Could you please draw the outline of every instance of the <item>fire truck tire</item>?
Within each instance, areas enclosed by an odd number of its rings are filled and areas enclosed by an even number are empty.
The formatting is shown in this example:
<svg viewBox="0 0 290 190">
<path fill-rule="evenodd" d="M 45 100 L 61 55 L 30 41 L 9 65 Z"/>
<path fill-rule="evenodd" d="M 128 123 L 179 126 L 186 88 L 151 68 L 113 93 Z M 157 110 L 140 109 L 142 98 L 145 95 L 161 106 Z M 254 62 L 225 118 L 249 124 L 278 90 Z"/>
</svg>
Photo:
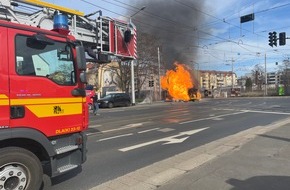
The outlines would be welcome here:
<svg viewBox="0 0 290 190">
<path fill-rule="evenodd" d="M 38 158 L 31 152 L 25 149 L 16 147 L 7 147 L 0 149 L 0 189 L 19 190 L 17 189 L 28 190 L 39 190 L 43 179 L 43 172 L 41 164 Z"/>
</svg>

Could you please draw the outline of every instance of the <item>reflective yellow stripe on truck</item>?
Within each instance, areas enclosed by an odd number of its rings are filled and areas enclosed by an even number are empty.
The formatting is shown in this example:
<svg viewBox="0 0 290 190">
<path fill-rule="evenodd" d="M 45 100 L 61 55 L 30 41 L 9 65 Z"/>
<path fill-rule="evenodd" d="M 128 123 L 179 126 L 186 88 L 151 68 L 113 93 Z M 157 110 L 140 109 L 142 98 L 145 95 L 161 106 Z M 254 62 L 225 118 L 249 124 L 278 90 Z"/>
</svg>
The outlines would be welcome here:
<svg viewBox="0 0 290 190">
<path fill-rule="evenodd" d="M 0 106 L 5 106 L 9 105 L 9 101 L 8 97 L 4 94 L 0 94 Z"/>
<path fill-rule="evenodd" d="M 11 99 L 11 106 L 16 105 L 21 105 L 25 106 L 34 114 L 39 118 L 48 117 L 54 117 L 70 115 L 78 114 L 82 114 L 82 104 L 86 99 L 81 97 L 79 98 L 40 98 L 34 99 L 36 98 L 26 99 Z"/>
</svg>

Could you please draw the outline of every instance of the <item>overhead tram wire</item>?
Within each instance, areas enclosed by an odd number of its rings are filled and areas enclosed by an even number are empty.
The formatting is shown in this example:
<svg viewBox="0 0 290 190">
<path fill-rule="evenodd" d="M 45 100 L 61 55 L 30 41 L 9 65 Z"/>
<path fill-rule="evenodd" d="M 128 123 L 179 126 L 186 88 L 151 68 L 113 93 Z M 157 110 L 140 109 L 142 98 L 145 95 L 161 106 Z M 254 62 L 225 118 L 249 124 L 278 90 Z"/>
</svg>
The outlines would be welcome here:
<svg viewBox="0 0 290 190">
<path fill-rule="evenodd" d="M 129 18 L 129 17 L 119 13 L 115 12 L 103 7 L 97 5 L 86 0 L 79 0 L 85 3 L 89 4 L 95 7 L 98 7 L 99 8 L 107 11 L 115 14 L 121 16 L 128 18 Z"/>
<path fill-rule="evenodd" d="M 219 21 L 226 23 L 235 27 L 239 29 L 240 29 L 242 28 L 241 27 L 230 23 L 225 21 L 224 19 L 221 19 L 203 11 L 197 9 L 193 7 L 179 1 L 176 0 L 174 1 L 184 6 L 186 6 L 202 13 L 206 15 L 214 18 L 218 20 Z M 145 13 L 144 12 L 150 16 L 155 16 L 153 17 L 158 18 L 172 23 L 177 24 L 182 26 L 183 25 L 185 29 L 186 28 L 190 28 L 196 30 L 194 29 L 199 28 L 199 26 L 195 27 L 190 26 L 179 23 L 175 21 L 166 18 L 160 17 L 161 16 L 149 12 L 145 10 L 141 13 Z M 258 14 L 262 12 L 264 12 L 275 9 L 290 5 L 290 3 L 286 3 L 286 4 L 281 5 L 264 10 L 256 12 L 256 14 Z M 132 8 L 135 9 L 139 9 L 139 8 L 123 2 L 118 0 L 112 0 L 114 1 Z M 118 5 L 117 4 L 110 2 L 106 0 L 101 0 L 114 5 Z M 244 29 L 241 30 L 243 30 L 247 32 L 251 32 L 251 31 Z M 260 37 L 265 37 L 265 36 L 257 34 L 256 35 L 262 36 Z M 115 12 L 111 11 L 109 12 L 116 14 Z M 119 14 L 117 14 L 125 17 L 127 16 Z M 82 0 L 80 1 L 84 1 L 86 0 Z M 123 8 L 125 8 L 124 5 Z M 201 30 L 200 30 L 201 32 L 203 31 Z M 88 3 L 87 0 L 86 2 Z M 248 7 L 251 5 L 247 6 Z M 104 7 L 103 9 L 105 10 Z M 100 7 L 99 5 L 98 7 Z M 108 11 L 110 10 L 106 10 Z"/>
<path fill-rule="evenodd" d="M 159 19 L 175 24 L 180 25 L 178 26 L 183 26 L 185 28 L 196 30 L 200 31 L 200 32 L 204 33 L 213 37 L 218 37 L 213 35 L 212 35 L 201 30 L 198 30 L 199 26 L 197 26 L 195 27 L 183 24 L 169 19 L 161 17 L 160 16 L 149 12 L 145 10 L 141 12 L 143 13 L 142 14 L 146 13 L 148 16 L 152 16 Z M 118 0 L 114 0 L 114 1 L 119 3 L 130 7 L 135 9 L 139 9 L 139 8 L 125 3 Z M 215 18 L 219 20 L 221 20 L 220 18 L 216 17 L 204 12 L 199 10 L 195 8 L 194 9 L 197 11 L 207 15 Z M 176 0 L 174 1 L 184 6 L 188 6 L 189 5 L 187 5 Z M 109 2 L 106 0 L 101 0 L 111 4 L 116 5 L 116 4 Z M 157 27 L 147 24 L 147 25 L 155 28 Z M 221 40 L 226 41 L 228 40 L 224 38 Z M 140 24 L 141 23 L 145 24 L 144 23 L 137 20 Z M 189 6 L 189 9 L 194 7 Z M 236 27 L 240 29 L 240 27 L 236 26 L 234 27 Z M 158 28 L 163 30 L 165 30 L 162 28 Z M 252 32 L 250 31 L 249 31 L 247 32 Z M 85 0 L 81 0 L 83 1 Z M 230 24 L 229 22 L 228 24 Z M 220 37 L 219 39 L 221 39 Z"/>
<path fill-rule="evenodd" d="M 111 1 L 105 0 L 100 0 L 109 4 L 110 4 L 123 8 L 127 10 L 128 8 L 124 6 L 120 5 L 121 4 L 125 4 L 123 3 L 118 3 L 120 4 L 109 2 Z M 141 8 L 130 6 L 129 6 L 131 11 L 139 11 L 140 9 Z"/>
<path fill-rule="evenodd" d="M 122 16 L 126 18 L 130 18 L 128 16 L 118 13 L 102 7 L 87 1 L 88 0 L 79 0 L 83 2 L 91 5 L 102 9 L 115 14 L 121 16 Z M 169 31 L 163 28 L 154 26 L 140 21 L 135 19 L 135 21 L 136 21 L 144 25 L 146 25 L 156 29 L 156 28 L 162 30 L 167 31 L 167 32 Z M 222 40 L 227 40 L 227 39 L 212 35 L 208 33 L 205 34 L 218 38 Z M 195 28 L 190 26 L 184 25 L 185 26 L 192 29 L 197 29 Z M 181 33 L 173 32 L 172 33 L 180 34 Z M 202 31 L 200 31 L 204 33 L 206 32 Z M 162 18 L 161 16 L 160 18 Z M 175 23 L 177 23 L 176 21 Z"/>
<path fill-rule="evenodd" d="M 174 22 L 172 23 L 177 24 L 185 26 L 185 28 L 189 28 L 195 30 L 196 30 L 196 27 L 194 27 L 182 24 L 175 21 L 170 20 L 151 13 L 147 11 L 142 11 L 147 13 L 151 16 L 156 16 L 154 17 L 170 22 Z M 105 10 L 112 13 L 128 18 L 130 17 L 121 14 L 102 7 L 89 2 L 85 0 L 79 0 L 89 4 Z M 210 34 L 201 30 L 197 30 L 199 31 L 206 34 L 207 35 L 220 39 L 224 41 L 232 41 L 221 37 Z M 135 19 L 135 21 L 140 22 L 138 23 L 144 24 L 148 26 L 162 30 L 164 30 L 168 32 L 169 31 L 160 27 L 153 26 L 149 24 L 139 21 Z M 207 14 L 209 16 L 213 16 L 209 14 L 204 12 L 197 9 L 195 9 L 195 10 L 200 12 L 204 14 Z M 175 0 L 177 3 L 181 3 L 179 1 Z M 120 1 L 114 0 L 115 1 L 120 3 Z M 128 6 L 128 4 L 122 3 L 123 4 Z M 129 6 L 134 8 L 136 8 L 133 6 Z M 220 19 L 216 17 L 214 17 L 217 19 Z M 191 8 L 193 7 L 188 6 Z M 108 3 L 110 3 L 109 1 Z M 173 33 L 175 33 L 174 31 Z M 233 40 L 232 42 L 234 42 Z"/>
<path fill-rule="evenodd" d="M 126 18 L 130 18 L 128 16 L 115 12 L 105 8 L 89 2 L 86 0 L 79 0 L 81 1 L 91 5 L 102 9 L 120 16 L 122 16 Z M 217 36 L 213 35 L 201 30 L 197 30 L 205 34 L 216 38 L 221 40 L 225 42 L 227 42 L 238 43 L 233 40 L 231 40 Z M 168 30 L 163 28 L 154 26 L 135 19 L 135 21 L 141 24 L 141 25 L 145 25 L 156 29 L 161 30 L 168 32 Z M 167 20 L 168 22 L 172 22 L 177 23 L 177 22 L 167 19 L 165 19 L 157 15 L 155 15 L 156 17 L 160 19 Z M 183 24 L 186 28 L 190 28 L 195 30 L 197 28 L 191 27 L 193 26 L 188 26 Z M 182 35 L 182 34 L 172 31 L 169 32 L 175 34 Z M 145 12 L 152 16 L 153 14 L 147 11 Z M 222 20 L 214 16 L 213 17 L 220 20 L 220 21 Z M 136 8 L 138 7 L 131 6 L 129 7 Z M 200 38 L 199 36 L 199 39 L 208 39 L 206 38 Z M 121 2 L 117 0 L 115 0 L 113 1 L 119 2 Z M 241 28 L 234 25 L 232 25 L 238 28 Z M 123 3 L 122 3 L 128 6 L 130 5 Z M 190 36 L 195 38 L 197 37 L 195 36 Z M 277 7 L 273 7 L 272 9 L 276 8 Z M 204 14 L 211 15 L 207 13 L 206 13 Z M 196 9 L 194 9 L 198 11 L 200 10 Z M 204 13 L 203 11 L 200 12 Z M 248 30 L 243 29 L 246 31 Z M 286 5 L 287 4 L 283 5 L 286 6 Z M 252 52 L 249 50 L 248 50 L 248 51 Z M 175 1 L 178 2 L 180 1 Z M 281 7 L 283 6 L 278 6 Z M 264 37 L 266 36 L 261 36 Z M 110 3 L 109 1 L 108 3 Z M 290 4 L 289 2 L 288 4 Z M 271 10 L 270 8 L 269 10 Z M 180 24 L 179 22 L 178 24 Z"/>
<path fill-rule="evenodd" d="M 239 26 L 233 24 L 229 22 L 224 19 L 221 19 L 217 17 L 210 14 L 206 13 L 202 11 L 200 11 L 200 12 L 204 14 L 213 18 L 217 19 L 216 23 L 212 23 L 217 25 L 218 21 L 226 23 L 239 29 L 247 32 L 253 32 L 242 28 Z M 283 7 L 288 6 L 290 5 L 290 3 L 285 3 L 287 4 L 279 5 L 274 7 L 259 11 L 258 11 L 254 14 L 258 14 L 264 12 L 265 12 L 276 9 Z M 183 5 L 193 9 L 197 11 L 199 11 L 198 9 L 195 8 L 191 6 L 176 0 L 175 1 Z M 255 32 L 256 35 L 262 37 L 266 37 L 263 35 L 261 35 Z M 235 17 L 237 18 L 229 19 L 231 20 L 239 18 L 240 17 Z M 205 24 L 207 25 L 211 24 L 210 22 L 209 24 Z M 237 14 L 236 12 L 235 14 Z"/>
<path fill-rule="evenodd" d="M 193 26 L 186 25 L 179 22 L 177 22 L 173 20 L 166 18 L 160 16 L 151 12 L 144 10 L 142 12 L 143 16 L 144 15 L 157 18 L 161 20 L 166 21 L 170 23 L 178 25 L 184 28 L 193 29 L 195 29 L 195 27 Z M 130 7 L 135 9 L 139 9 L 140 8 L 127 4 L 117 0 L 113 0 L 115 1 Z M 105 1 L 107 0 L 102 0 Z M 111 4 L 113 4 L 112 2 Z"/>
<path fill-rule="evenodd" d="M 88 0 L 79 0 L 83 2 L 91 5 L 102 9 L 115 14 L 121 16 L 122 16 L 129 19 L 131 17 L 115 12 L 105 8 L 92 3 L 87 1 Z M 157 17 L 157 18 L 165 20 L 174 24 L 177 24 L 184 27 L 184 28 L 188 28 L 195 29 L 194 27 L 182 24 L 175 21 L 174 21 L 167 19 L 161 17 L 150 13 L 146 11 L 149 14 L 149 15 Z M 162 30 L 167 31 L 167 32 L 169 31 L 160 27 L 158 27 L 142 22 L 138 20 L 134 19 L 136 21 L 144 25 L 146 25 L 156 29 L 156 28 Z M 145 11 L 141 11 L 144 12 L 145 12 Z M 142 14 L 144 14 L 143 12 Z"/>
</svg>

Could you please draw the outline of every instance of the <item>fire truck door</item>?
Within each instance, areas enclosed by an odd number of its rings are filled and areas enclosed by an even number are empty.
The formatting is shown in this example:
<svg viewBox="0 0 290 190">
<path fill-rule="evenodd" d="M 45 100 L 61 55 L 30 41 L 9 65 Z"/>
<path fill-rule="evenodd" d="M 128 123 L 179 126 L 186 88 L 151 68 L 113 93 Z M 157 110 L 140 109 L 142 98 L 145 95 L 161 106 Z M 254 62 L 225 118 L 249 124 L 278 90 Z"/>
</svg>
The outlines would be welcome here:
<svg viewBox="0 0 290 190">
<path fill-rule="evenodd" d="M 41 34 L 42 37 L 36 36 L 37 32 L 26 31 L 14 29 L 9 29 L 9 43 L 10 47 L 9 56 L 15 58 L 10 60 L 11 69 L 9 70 L 10 74 L 10 82 L 11 96 L 13 99 L 10 106 L 18 111 L 11 120 L 11 126 L 16 127 L 23 126 L 36 129 L 40 131 L 48 136 L 52 136 L 77 132 L 82 130 L 83 114 L 83 97 L 74 97 L 71 92 L 77 88 L 76 73 L 73 58 L 73 47 L 68 44 L 65 38 Z"/>
<path fill-rule="evenodd" d="M 9 105 L 9 94 L 8 75 L 8 63 L 7 44 L 7 29 L 4 27 L 0 27 L 0 129 L 4 128 L 8 128 L 10 126 L 9 121 L 10 115 L 9 117 L 10 112 Z"/>
</svg>

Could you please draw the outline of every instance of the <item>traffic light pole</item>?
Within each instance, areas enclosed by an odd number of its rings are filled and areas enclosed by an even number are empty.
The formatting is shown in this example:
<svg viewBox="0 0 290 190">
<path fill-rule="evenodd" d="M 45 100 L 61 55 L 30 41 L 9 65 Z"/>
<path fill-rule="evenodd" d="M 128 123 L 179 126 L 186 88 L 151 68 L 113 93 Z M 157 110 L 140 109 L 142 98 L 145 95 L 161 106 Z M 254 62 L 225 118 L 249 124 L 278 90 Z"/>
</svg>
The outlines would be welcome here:
<svg viewBox="0 0 290 190">
<path fill-rule="evenodd" d="M 136 60 L 132 60 L 131 63 L 131 84 L 132 98 L 132 102 L 131 102 L 134 107 L 135 104 L 135 87 L 134 72 L 134 61 Z"/>
<path fill-rule="evenodd" d="M 268 95 L 267 92 L 267 66 L 266 62 L 267 64 L 266 59 L 266 52 L 265 55 L 265 89 L 264 93 L 266 97 Z"/>
<path fill-rule="evenodd" d="M 161 93 L 161 86 L 160 71 L 160 50 L 158 46 L 158 78 L 159 82 L 158 80 L 159 86 L 159 100 L 162 100 Z"/>
</svg>

